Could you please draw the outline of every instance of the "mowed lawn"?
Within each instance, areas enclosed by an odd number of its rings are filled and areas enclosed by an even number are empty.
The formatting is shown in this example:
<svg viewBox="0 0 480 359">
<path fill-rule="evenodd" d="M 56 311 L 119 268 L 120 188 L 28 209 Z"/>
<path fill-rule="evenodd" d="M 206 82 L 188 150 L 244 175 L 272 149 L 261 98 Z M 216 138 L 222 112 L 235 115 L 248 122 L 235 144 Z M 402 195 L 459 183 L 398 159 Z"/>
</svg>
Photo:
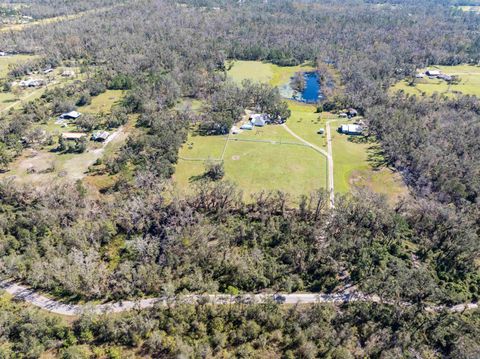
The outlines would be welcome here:
<svg viewBox="0 0 480 359">
<path fill-rule="evenodd" d="M 336 130 L 346 120 L 338 120 L 330 124 L 332 135 L 332 147 L 334 163 L 334 175 L 335 191 L 339 193 L 347 193 L 351 191 L 355 188 L 367 188 L 376 193 L 385 195 L 393 202 L 406 195 L 408 191 L 399 174 L 386 167 L 382 166 L 377 169 L 374 166 L 375 158 L 379 157 L 377 149 L 379 145 L 370 143 L 358 143 L 353 141 L 354 137 L 348 136 L 340 133 Z"/>
<path fill-rule="evenodd" d="M 460 83 L 449 85 L 446 81 L 438 79 L 430 79 L 426 77 L 422 79 L 415 79 L 415 83 L 414 86 L 410 86 L 408 80 L 403 80 L 399 82 L 392 87 L 392 92 L 402 91 L 408 94 L 420 96 L 425 95 L 429 96 L 436 92 L 443 95 L 450 96 L 455 96 L 456 94 L 473 95 L 480 96 L 480 66 L 464 65 L 459 65 L 455 66 L 435 66 L 427 68 L 429 69 L 439 69 L 443 74 L 458 76 L 460 79 Z M 421 73 L 428 69 L 422 69 Z"/>
<path fill-rule="evenodd" d="M 109 114 L 114 106 L 119 103 L 119 101 L 123 98 L 124 94 L 124 90 L 108 90 L 103 93 L 99 94 L 98 96 L 92 97 L 91 104 L 81 107 L 79 107 L 78 111 L 91 114 L 98 114 L 102 113 L 105 114 Z"/>
<path fill-rule="evenodd" d="M 290 193 L 294 198 L 302 194 L 308 194 L 317 189 L 326 187 L 326 159 L 310 148 L 298 144 L 272 143 L 252 141 L 252 136 L 256 136 L 254 131 L 246 131 L 233 138 L 239 141 L 229 140 L 224 154 L 225 180 L 236 183 L 244 193 L 246 200 L 251 194 L 266 190 L 280 190 Z M 180 151 L 180 159 L 176 167 L 174 179 L 180 189 L 188 192 L 200 178 L 205 170 L 205 161 L 209 156 L 213 159 L 220 159 L 223 152 L 226 138 L 218 136 L 198 136 L 190 138 Z M 278 130 L 278 136 L 282 131 L 286 133 L 282 137 L 285 141 L 298 142 L 293 139 L 279 126 L 268 126 Z M 265 137 L 257 140 L 266 141 Z M 185 160 L 187 155 L 190 160 Z M 281 137 L 277 137 L 273 142 Z"/>
</svg>

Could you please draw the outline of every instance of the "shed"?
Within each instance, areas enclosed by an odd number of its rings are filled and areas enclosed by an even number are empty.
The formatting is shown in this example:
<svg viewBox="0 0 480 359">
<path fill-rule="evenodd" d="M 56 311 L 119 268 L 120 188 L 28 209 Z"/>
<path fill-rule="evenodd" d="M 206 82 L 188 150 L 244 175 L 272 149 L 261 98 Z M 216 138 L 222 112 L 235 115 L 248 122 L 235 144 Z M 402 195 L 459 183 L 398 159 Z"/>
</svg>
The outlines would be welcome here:
<svg viewBox="0 0 480 359">
<path fill-rule="evenodd" d="M 251 123 L 247 123 L 243 125 L 240 128 L 240 129 L 245 130 L 251 130 L 253 129 L 253 125 Z"/>
<path fill-rule="evenodd" d="M 317 132 L 317 134 L 324 134 L 325 133 L 325 129 L 324 128 L 320 128 Z"/>
<path fill-rule="evenodd" d="M 102 142 L 106 140 L 109 136 L 109 133 L 106 131 L 99 131 L 101 132 L 97 132 L 92 135 L 92 140 Z"/>
<path fill-rule="evenodd" d="M 67 140 L 77 140 L 81 138 L 86 136 L 86 134 L 84 133 L 68 132 L 64 132 L 63 134 L 62 132 L 62 137 Z"/>
<path fill-rule="evenodd" d="M 428 70 L 424 73 L 428 76 L 433 77 L 441 75 L 441 72 L 438 70 Z"/>
<path fill-rule="evenodd" d="M 64 114 L 60 115 L 60 119 L 76 119 L 80 117 L 81 115 L 82 114 L 76 111 L 71 111 L 67 113 L 62 113 Z"/>
<path fill-rule="evenodd" d="M 54 69 L 50 68 L 43 71 L 44 74 L 48 74 L 54 71 L 52 70 Z"/>
<path fill-rule="evenodd" d="M 61 76 L 64 77 L 71 77 L 75 76 L 75 72 L 72 70 L 65 70 L 63 71 Z"/>
</svg>

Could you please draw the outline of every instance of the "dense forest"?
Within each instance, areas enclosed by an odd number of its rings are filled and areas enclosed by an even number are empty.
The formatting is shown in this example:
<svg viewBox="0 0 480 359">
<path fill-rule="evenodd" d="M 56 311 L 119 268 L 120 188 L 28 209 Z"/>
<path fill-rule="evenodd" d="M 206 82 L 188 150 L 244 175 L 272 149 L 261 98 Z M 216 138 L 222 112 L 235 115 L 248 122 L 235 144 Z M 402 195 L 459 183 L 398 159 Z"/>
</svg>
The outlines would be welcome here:
<svg viewBox="0 0 480 359">
<path fill-rule="evenodd" d="M 86 81 L 78 81 L 63 89 L 53 89 L 18 110 L 0 114 L 0 169 L 39 139 L 32 125 L 81 105 L 107 89 L 124 89 L 127 95 L 110 116 L 81 119 L 88 128 L 117 128 L 130 116 L 137 116 L 137 130 L 119 151 L 105 160 L 106 168 L 117 180 L 102 196 L 90 196 L 84 183 L 60 181 L 42 189 L 19 185 L 10 180 L 0 181 L 0 273 L 67 300 L 107 300 L 187 293 L 297 292 L 336 292 L 350 285 L 365 293 L 377 294 L 388 303 L 410 302 L 414 307 L 360 304 L 336 307 L 285 308 L 275 305 L 228 307 L 182 306 L 134 312 L 116 318 L 83 316 L 71 326 L 16 304 L 0 301 L 0 357 L 38 357 L 43 350 L 54 349 L 66 358 L 88 357 L 88 346 L 98 346 L 99 356 L 122 357 L 114 346 L 141 349 L 147 357 L 215 357 L 356 358 L 477 358 L 480 354 L 478 311 L 470 314 L 422 313 L 427 304 L 450 304 L 477 301 L 480 295 L 479 253 L 480 211 L 480 105 L 476 97 L 426 98 L 388 93 L 388 88 L 399 79 L 414 75 L 416 69 L 435 64 L 480 64 L 480 17 L 451 7 L 449 1 L 287 1 L 144 0 L 123 2 L 34 0 L 24 11 L 29 17 L 44 18 L 91 10 L 88 15 L 23 31 L 0 33 L 1 50 L 41 55 L 38 59 L 10 69 L 6 85 L 29 71 L 70 61 L 90 73 Z M 226 133 L 247 106 L 270 111 L 281 121 L 290 114 L 275 88 L 245 82 L 239 87 L 226 79 L 226 61 L 230 59 L 262 60 L 285 66 L 310 62 L 330 65 L 338 73 L 344 91 L 329 96 L 323 105 L 336 110 L 352 105 L 366 118 L 369 139 L 379 141 L 385 162 L 400 171 L 412 195 L 394 206 L 366 191 L 338 197 L 335 208 L 328 208 L 328 193 L 321 191 L 302 197 L 295 207 L 287 194 L 263 192 L 244 203 L 239 189 L 227 182 L 199 181 L 192 195 L 181 197 L 170 187 L 179 150 L 192 123 L 204 133 Z M 183 98 L 202 99 L 201 113 L 175 107 Z"/>
<path fill-rule="evenodd" d="M 358 358 L 434 358 L 440 355 L 458 359 L 477 358 L 480 353 L 478 342 L 480 318 L 478 313 L 453 314 L 447 313 L 425 314 L 416 310 L 364 304 L 356 304 L 337 307 L 326 305 L 284 308 L 275 304 L 220 306 L 201 305 L 197 306 L 181 305 L 132 312 L 120 317 L 83 315 L 70 326 L 61 319 L 40 313 L 36 310 L 0 298 L 0 326 L 0 355 L 5 358 L 16 357 L 35 358 L 47 350 L 51 353 L 58 353 L 60 358 L 131 358 L 138 357 L 171 358 L 319 358 L 343 359 Z"/>
</svg>

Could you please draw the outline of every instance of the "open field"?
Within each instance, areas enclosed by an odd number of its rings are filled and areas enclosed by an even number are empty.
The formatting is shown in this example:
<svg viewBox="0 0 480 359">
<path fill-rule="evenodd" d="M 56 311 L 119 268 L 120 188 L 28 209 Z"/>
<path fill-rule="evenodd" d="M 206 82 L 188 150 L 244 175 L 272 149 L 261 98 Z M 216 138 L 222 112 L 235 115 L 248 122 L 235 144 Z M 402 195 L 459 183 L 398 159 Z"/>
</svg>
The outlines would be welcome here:
<svg viewBox="0 0 480 359">
<path fill-rule="evenodd" d="M 473 5 L 469 6 L 457 6 L 456 8 L 466 12 L 472 12 L 479 13 L 480 15 L 480 5 Z"/>
<path fill-rule="evenodd" d="M 237 183 L 246 196 L 264 190 L 283 190 L 295 196 L 309 193 L 317 189 L 326 187 L 326 159 L 311 149 L 302 145 L 292 137 L 280 126 L 271 126 L 263 128 L 273 136 L 270 140 L 275 142 L 259 142 L 266 141 L 266 133 L 262 133 L 262 129 L 257 129 L 232 136 L 226 144 L 227 137 L 215 136 L 202 136 L 190 137 L 186 144 L 180 152 L 181 157 L 187 156 L 191 159 L 198 158 L 198 161 L 180 159 L 176 169 L 175 181 L 181 189 L 189 188 L 201 177 L 205 169 L 205 162 L 201 160 L 209 157 L 217 159 L 221 158 L 225 144 L 227 145 L 224 152 L 225 179 Z M 287 140 L 291 144 L 286 144 Z M 257 130 L 260 134 L 256 135 Z"/>
<path fill-rule="evenodd" d="M 455 66 L 437 66 L 427 68 L 429 69 L 437 69 L 448 75 L 457 76 L 461 79 L 458 84 L 448 84 L 446 81 L 438 79 L 430 79 L 426 77 L 422 79 L 415 79 L 414 86 L 410 86 L 408 79 L 400 81 L 392 87 L 392 91 L 403 91 L 408 94 L 413 95 L 431 95 L 436 92 L 443 95 L 450 96 L 454 96 L 458 94 L 471 95 L 475 95 L 480 97 L 480 66 L 464 65 L 459 65 Z M 422 69 L 421 73 L 428 69 Z"/>
<path fill-rule="evenodd" d="M 112 108 L 123 98 L 124 94 L 124 90 L 108 90 L 99 95 L 92 98 L 91 104 L 81 107 L 79 107 L 79 111 L 86 113 L 93 114 L 98 114 L 102 113 L 105 114 L 109 114 Z"/>
<path fill-rule="evenodd" d="M 0 78 L 2 78 L 6 77 L 6 76 L 9 71 L 9 65 L 11 65 L 29 61 L 29 60 L 33 60 L 37 57 L 33 55 L 24 55 L 20 54 L 18 55 L 17 55 L 0 56 Z"/>
<path fill-rule="evenodd" d="M 238 83 L 240 83 L 244 80 L 247 79 L 258 82 L 267 83 L 273 86 L 279 86 L 287 83 L 296 72 L 302 72 L 313 71 L 315 68 L 308 64 L 296 66 L 283 67 L 269 63 L 267 63 L 256 61 L 235 61 L 230 63 L 227 67 L 231 65 L 231 67 L 228 72 L 228 76 Z"/>
<path fill-rule="evenodd" d="M 386 195 L 392 202 L 403 196 L 407 195 L 408 191 L 399 174 L 394 172 L 388 168 L 383 166 L 376 168 L 377 160 L 381 157 L 378 153 L 378 145 L 370 143 L 357 143 L 353 141 L 361 137 L 346 136 L 337 132 L 337 127 L 344 123 L 344 120 L 338 120 L 330 123 L 332 134 L 332 138 L 333 156 L 335 169 L 334 173 L 335 191 L 341 193 L 346 193 L 355 188 L 367 188 L 373 192 Z"/>
</svg>

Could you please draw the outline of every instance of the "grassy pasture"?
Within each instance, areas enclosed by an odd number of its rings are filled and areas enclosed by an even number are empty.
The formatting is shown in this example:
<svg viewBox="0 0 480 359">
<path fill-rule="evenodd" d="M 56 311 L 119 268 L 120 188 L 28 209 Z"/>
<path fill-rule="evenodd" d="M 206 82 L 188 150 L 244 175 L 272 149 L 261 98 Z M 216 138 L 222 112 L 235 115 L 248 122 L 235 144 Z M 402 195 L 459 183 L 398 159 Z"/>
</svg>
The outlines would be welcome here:
<svg viewBox="0 0 480 359">
<path fill-rule="evenodd" d="M 414 85 L 410 87 L 408 79 L 400 81 L 392 87 L 392 92 L 402 91 L 408 94 L 420 96 L 427 95 L 429 96 L 436 92 L 441 95 L 450 96 L 455 96 L 460 93 L 466 95 L 474 95 L 480 97 L 480 66 L 464 65 L 459 65 L 455 66 L 437 66 L 427 68 L 429 69 L 437 69 L 446 74 L 457 76 L 461 79 L 458 84 L 453 84 L 449 85 L 446 81 L 438 79 L 431 79 L 427 78 L 419 79 L 415 79 Z M 421 73 L 428 69 L 422 69 Z"/>
<path fill-rule="evenodd" d="M 228 64 L 231 67 L 228 72 L 228 76 L 237 83 L 241 83 L 243 80 L 248 79 L 257 82 L 268 83 L 273 86 L 279 86 L 287 83 L 292 76 L 297 72 L 314 70 L 314 68 L 308 64 L 295 66 L 283 67 L 269 63 L 267 63 L 256 61 L 235 61 Z"/>
<path fill-rule="evenodd" d="M 311 149 L 301 145 L 264 142 L 258 142 L 254 140 L 267 141 L 266 134 L 261 132 L 259 137 L 254 133 L 259 129 L 252 131 L 246 131 L 232 138 L 239 140 L 229 140 L 226 147 L 226 137 L 216 136 L 200 136 L 190 137 L 186 144 L 180 151 L 181 158 L 177 165 L 174 179 L 180 188 L 187 191 L 201 177 L 205 169 L 205 160 L 209 157 L 213 159 L 220 159 L 225 148 L 223 159 L 226 173 L 225 179 L 236 183 L 243 191 L 246 196 L 264 190 L 283 190 L 295 196 L 302 194 L 307 194 L 317 189 L 326 187 L 326 159 Z M 299 143 L 293 138 L 280 126 L 268 126 L 276 130 L 266 132 L 273 135 L 272 141 L 280 141 L 280 140 Z M 182 159 L 187 156 L 191 159 L 199 159 L 195 161 Z"/>
<path fill-rule="evenodd" d="M 107 90 L 107 91 L 99 95 L 92 98 L 91 104 L 78 108 L 81 113 L 82 112 L 92 114 L 109 114 L 112 108 L 123 98 L 124 94 L 124 90 Z"/>
<path fill-rule="evenodd" d="M 33 55 L 26 55 L 18 54 L 20 55 L 15 55 L 1 56 L 0 59 L 0 78 L 5 78 L 7 75 L 9 71 L 9 66 L 12 65 L 17 64 L 31 60 L 35 59 L 37 57 Z"/>
<path fill-rule="evenodd" d="M 390 169 L 381 165 L 382 158 L 377 144 L 355 142 L 355 137 L 340 134 L 336 129 L 346 120 L 340 120 L 330 123 L 332 138 L 332 147 L 334 162 L 334 175 L 335 191 L 341 193 L 346 193 L 355 188 L 367 188 L 373 192 L 386 195 L 392 202 L 407 194 L 407 189 L 402 180 L 400 175 L 394 172 Z M 377 164 L 380 165 L 377 169 Z"/>
</svg>

